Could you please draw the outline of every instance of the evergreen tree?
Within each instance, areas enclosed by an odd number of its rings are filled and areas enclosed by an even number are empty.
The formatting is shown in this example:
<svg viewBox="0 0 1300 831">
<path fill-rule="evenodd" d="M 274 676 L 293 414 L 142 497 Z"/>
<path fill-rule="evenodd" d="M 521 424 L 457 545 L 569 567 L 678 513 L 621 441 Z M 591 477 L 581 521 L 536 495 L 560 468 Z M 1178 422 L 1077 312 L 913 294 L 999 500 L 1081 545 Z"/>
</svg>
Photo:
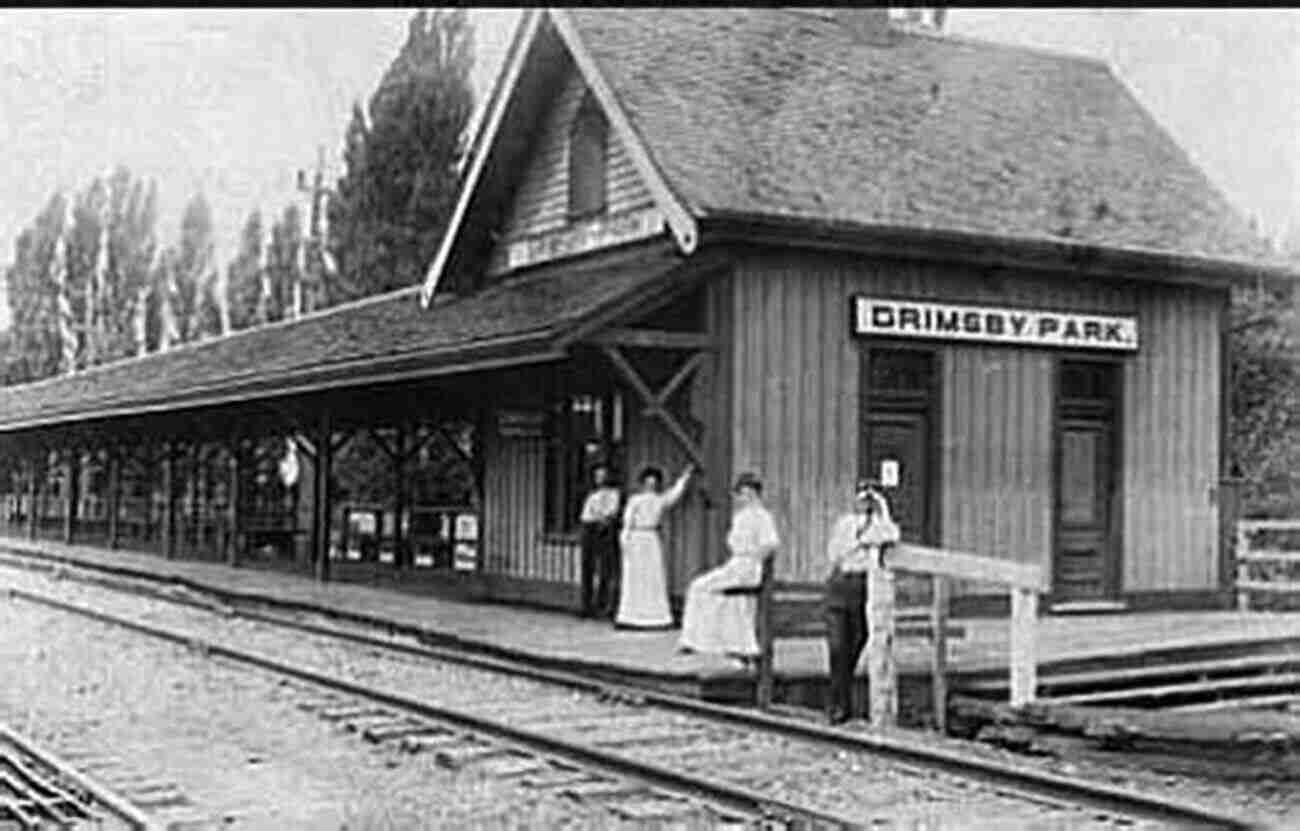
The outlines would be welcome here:
<svg viewBox="0 0 1300 831">
<path fill-rule="evenodd" d="M 6 289 L 11 310 L 10 343 L 4 358 L 4 375 L 6 383 L 22 383 L 54 375 L 59 371 L 61 352 L 55 292 L 48 276 L 55 246 L 65 210 L 65 197 L 55 193 L 31 225 L 21 231 L 16 241 L 14 262 L 5 270 Z"/>
<path fill-rule="evenodd" d="M 294 285 L 301 279 L 302 269 L 299 252 L 303 239 L 302 214 L 297 204 L 291 203 L 284 210 L 281 216 L 272 226 L 266 261 L 266 269 L 270 289 L 269 306 L 267 316 L 269 320 L 280 320 L 290 318 L 294 312 Z"/>
<path fill-rule="evenodd" d="M 472 30 L 462 9 L 417 12 L 410 24 L 406 41 L 369 102 L 370 122 L 360 107 L 355 105 L 345 138 L 344 159 L 346 170 L 328 207 L 330 247 L 338 272 L 326 277 L 326 301 L 331 304 L 419 283 L 434 255 L 454 205 L 458 185 L 456 167 L 464 131 L 474 106 L 469 76 L 472 66 Z"/>
<path fill-rule="evenodd" d="M 188 202 L 182 218 L 180 236 L 171 264 L 174 289 L 172 296 L 172 308 L 180 340 L 186 342 L 219 333 L 219 314 L 213 305 L 217 301 L 212 289 L 214 278 L 214 243 L 213 222 L 210 207 L 202 193 L 198 193 Z"/>
<path fill-rule="evenodd" d="M 230 309 L 230 322 L 233 329 L 242 329 L 266 323 L 266 311 L 263 306 L 263 292 L 262 271 L 264 252 L 264 238 L 261 212 L 256 210 L 247 217 L 241 234 L 239 249 L 227 268 L 227 299 Z"/>
<path fill-rule="evenodd" d="M 110 180 L 110 242 L 108 276 L 101 299 L 99 343 L 100 360 L 111 360 L 134 354 L 136 343 L 136 321 L 143 293 L 149 287 L 151 267 L 156 253 L 157 188 L 154 183 L 134 179 L 126 167 L 117 167 Z"/>
</svg>

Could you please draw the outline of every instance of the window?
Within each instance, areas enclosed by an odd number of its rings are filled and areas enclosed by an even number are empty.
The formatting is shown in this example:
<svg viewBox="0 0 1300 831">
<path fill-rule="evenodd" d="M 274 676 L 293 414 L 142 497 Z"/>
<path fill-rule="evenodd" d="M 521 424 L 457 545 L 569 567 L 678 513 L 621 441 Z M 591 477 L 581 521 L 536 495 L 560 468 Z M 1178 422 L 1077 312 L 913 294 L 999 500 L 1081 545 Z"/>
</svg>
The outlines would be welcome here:
<svg viewBox="0 0 1300 831">
<path fill-rule="evenodd" d="M 606 181 L 607 147 L 608 126 L 605 118 L 594 98 L 589 93 L 579 108 L 570 131 L 568 176 L 569 194 L 569 215 L 571 219 L 586 217 L 602 213 L 606 207 L 605 185 Z"/>
<path fill-rule="evenodd" d="M 598 461 L 612 462 L 617 466 L 623 431 L 623 407 L 621 398 L 614 393 L 602 396 L 582 395 L 571 396 L 553 407 L 549 414 L 545 467 L 546 497 L 545 504 L 546 532 L 564 534 L 577 531 L 582 503 L 590 486 L 591 469 Z"/>
</svg>

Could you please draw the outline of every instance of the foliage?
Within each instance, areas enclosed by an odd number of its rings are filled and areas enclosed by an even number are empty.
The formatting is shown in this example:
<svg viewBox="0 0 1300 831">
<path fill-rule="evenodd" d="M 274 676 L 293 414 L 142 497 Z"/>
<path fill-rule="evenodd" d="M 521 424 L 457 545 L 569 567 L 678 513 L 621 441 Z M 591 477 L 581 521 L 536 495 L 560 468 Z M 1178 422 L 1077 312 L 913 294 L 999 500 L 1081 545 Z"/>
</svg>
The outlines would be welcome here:
<svg viewBox="0 0 1300 831">
<path fill-rule="evenodd" d="M 266 323 L 266 309 L 263 303 L 262 269 L 264 253 L 264 236 L 261 212 L 255 210 L 249 214 L 242 229 L 238 251 L 228 266 L 226 284 L 231 328 L 240 329 Z"/>
<path fill-rule="evenodd" d="M 266 261 L 266 269 L 271 291 L 268 300 L 267 319 L 273 321 L 290 317 L 293 311 L 293 285 L 301 279 L 303 270 L 299 258 L 299 249 L 304 237 L 302 214 L 297 204 L 291 203 L 284 210 L 280 217 L 272 226 Z"/>
<path fill-rule="evenodd" d="M 1235 291 L 1231 313 L 1232 391 L 1231 453 L 1243 480 L 1245 512 L 1249 515 L 1300 515 L 1300 483 L 1295 472 L 1300 470 L 1300 359 L 1300 319 L 1293 290 L 1260 286 Z"/>
<path fill-rule="evenodd" d="M 462 138 L 474 105 L 469 75 L 472 68 L 472 31 L 463 9 L 418 12 L 411 20 L 406 41 L 369 102 L 369 121 L 359 104 L 354 107 L 345 137 L 344 159 L 346 170 L 328 207 L 330 246 L 338 271 L 326 275 L 326 304 L 333 304 L 418 283 L 435 253 L 455 201 L 458 183 L 456 169 Z"/>
</svg>

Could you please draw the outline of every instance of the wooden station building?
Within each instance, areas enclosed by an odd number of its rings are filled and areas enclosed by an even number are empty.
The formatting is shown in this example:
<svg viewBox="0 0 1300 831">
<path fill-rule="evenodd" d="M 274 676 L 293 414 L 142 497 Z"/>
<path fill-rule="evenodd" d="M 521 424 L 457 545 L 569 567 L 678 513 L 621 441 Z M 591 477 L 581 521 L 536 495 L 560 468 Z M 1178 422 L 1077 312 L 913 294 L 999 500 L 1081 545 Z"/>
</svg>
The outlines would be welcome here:
<svg viewBox="0 0 1300 831">
<path fill-rule="evenodd" d="M 898 27 L 880 9 L 542 9 L 526 12 L 474 138 L 453 220 L 424 285 L 266 327 L 0 392 L 0 442 L 33 465 L 61 448 L 74 463 L 119 457 L 108 449 L 156 443 L 163 517 L 172 516 L 175 447 L 209 442 L 238 471 L 240 438 L 260 429 L 294 431 L 311 451 L 312 557 L 322 575 L 328 570 L 331 453 L 351 430 L 398 430 L 453 417 L 473 424 L 481 554 L 473 581 L 480 596 L 572 607 L 578 581 L 576 520 L 590 462 L 610 456 L 629 477 L 651 462 L 673 474 L 690 460 L 704 469 L 698 485 L 666 521 L 669 585 L 679 599 L 692 575 L 723 560 L 729 482 L 738 471 L 758 472 L 784 538 L 777 569 L 786 580 L 821 580 L 828 529 L 863 473 L 886 480 L 907 539 L 1044 566 L 1053 590 L 1043 608 L 1217 606 L 1227 595 L 1227 307 L 1234 282 L 1285 279 L 1229 204 L 1104 63 Z M 990 605 L 978 586 L 956 587 L 956 611 Z M 239 500 L 226 498 L 231 527 L 239 528 Z M 225 556 L 240 557 L 235 533 Z"/>
</svg>

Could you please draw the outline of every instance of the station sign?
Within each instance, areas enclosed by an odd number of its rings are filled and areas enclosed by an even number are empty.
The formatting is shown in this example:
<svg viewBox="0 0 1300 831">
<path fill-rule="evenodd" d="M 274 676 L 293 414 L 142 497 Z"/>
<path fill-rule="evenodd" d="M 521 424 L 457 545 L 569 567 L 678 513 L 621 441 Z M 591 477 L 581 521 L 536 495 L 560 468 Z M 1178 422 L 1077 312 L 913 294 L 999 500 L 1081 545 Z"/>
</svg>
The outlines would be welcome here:
<svg viewBox="0 0 1300 831">
<path fill-rule="evenodd" d="M 532 236 L 508 243 L 506 247 L 506 270 L 514 270 L 553 260 L 584 254 L 656 236 L 664 231 L 666 222 L 664 214 L 656 207 L 581 221 L 562 229 Z"/>
<path fill-rule="evenodd" d="M 1137 316 L 1120 316 L 988 306 L 962 305 L 937 302 L 889 299 L 855 296 L 853 300 L 852 328 L 855 335 L 868 336 L 976 342 L 1000 344 L 1132 352 L 1139 348 Z"/>
</svg>

